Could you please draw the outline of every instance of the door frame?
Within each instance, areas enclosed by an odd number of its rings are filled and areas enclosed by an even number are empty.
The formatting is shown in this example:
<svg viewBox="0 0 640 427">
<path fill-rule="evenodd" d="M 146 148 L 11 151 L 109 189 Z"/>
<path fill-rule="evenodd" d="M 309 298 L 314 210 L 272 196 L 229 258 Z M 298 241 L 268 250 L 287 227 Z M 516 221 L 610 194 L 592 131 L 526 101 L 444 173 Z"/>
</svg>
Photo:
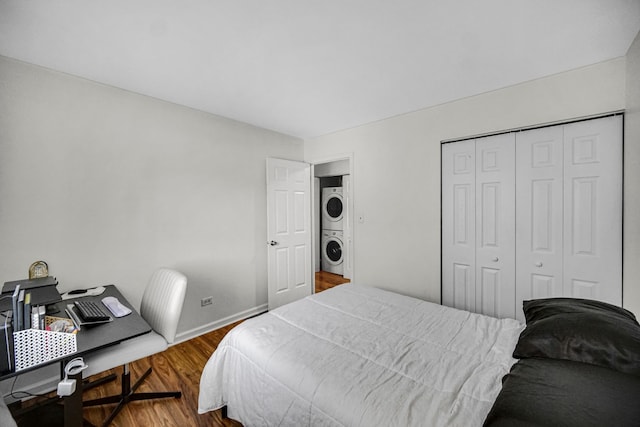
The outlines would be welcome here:
<svg viewBox="0 0 640 427">
<path fill-rule="evenodd" d="M 351 278 L 351 282 L 355 281 L 356 277 L 355 259 L 354 254 L 355 231 L 354 212 L 355 200 L 354 156 L 353 152 L 348 153 L 338 154 L 323 157 L 304 160 L 311 165 L 311 176 L 312 180 L 316 178 L 315 169 L 316 165 L 338 161 L 347 160 L 349 164 L 350 186 L 350 195 L 347 207 L 348 211 L 347 215 L 350 226 L 351 240 L 350 249 L 347 255 L 352 267 Z M 312 227 L 311 246 L 312 247 L 311 256 L 312 265 L 314 265 L 316 257 L 316 253 L 319 249 L 321 241 L 319 237 L 321 230 L 320 218 L 318 218 L 317 212 L 319 212 L 321 206 L 316 203 L 317 198 L 315 185 L 311 185 L 311 208 L 313 213 L 311 220 Z M 315 293 L 315 272 L 312 276 L 312 293 Z M 323 203 L 320 199 L 319 203 Z"/>
</svg>

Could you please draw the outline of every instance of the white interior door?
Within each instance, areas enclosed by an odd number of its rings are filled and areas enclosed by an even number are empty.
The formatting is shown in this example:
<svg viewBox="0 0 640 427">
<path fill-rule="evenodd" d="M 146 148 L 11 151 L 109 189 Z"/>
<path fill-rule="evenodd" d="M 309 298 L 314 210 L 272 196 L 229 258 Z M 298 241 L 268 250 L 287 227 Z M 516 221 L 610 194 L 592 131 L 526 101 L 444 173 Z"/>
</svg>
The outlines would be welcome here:
<svg viewBox="0 0 640 427">
<path fill-rule="evenodd" d="M 600 300 L 618 305 L 622 304 L 622 131 L 622 116 L 615 116 L 575 123 L 564 126 L 564 292 L 568 296 Z"/>
<path fill-rule="evenodd" d="M 268 302 L 269 310 L 273 309 L 311 294 L 312 290 L 311 245 L 311 179 L 310 165 L 302 162 L 271 158 L 267 158 L 267 217 L 268 227 L 267 231 L 268 259 Z"/>
<path fill-rule="evenodd" d="M 515 302 L 515 205 L 514 201 L 515 189 L 515 134 L 510 133 L 477 139 L 476 142 L 476 312 L 500 318 L 515 318 Z"/>
<path fill-rule="evenodd" d="M 475 248 L 476 244 L 475 219 L 475 139 L 456 143 L 444 144 L 442 148 L 442 264 L 442 301 L 444 305 L 475 312 L 476 308 L 475 269 Z"/>
<path fill-rule="evenodd" d="M 516 135 L 516 282 L 516 318 L 524 321 L 524 313 L 521 308 L 522 300 L 563 296 L 563 126 L 555 126 L 521 132 Z"/>
</svg>

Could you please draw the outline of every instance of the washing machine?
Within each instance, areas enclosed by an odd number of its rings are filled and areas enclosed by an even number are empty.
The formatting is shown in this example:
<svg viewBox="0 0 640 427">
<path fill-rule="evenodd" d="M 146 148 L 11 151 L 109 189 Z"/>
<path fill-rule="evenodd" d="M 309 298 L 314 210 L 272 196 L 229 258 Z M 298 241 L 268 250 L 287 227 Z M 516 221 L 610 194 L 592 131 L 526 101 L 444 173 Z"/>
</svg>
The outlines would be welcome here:
<svg viewBox="0 0 640 427">
<path fill-rule="evenodd" d="M 343 261 L 344 259 L 343 231 L 337 230 L 323 230 L 322 233 L 321 245 L 322 251 L 322 270 L 325 271 L 336 274 L 343 275 L 344 269 Z"/>
<path fill-rule="evenodd" d="M 343 187 L 326 187 L 322 189 L 322 229 L 327 230 L 343 230 L 344 203 L 343 202 Z"/>
</svg>

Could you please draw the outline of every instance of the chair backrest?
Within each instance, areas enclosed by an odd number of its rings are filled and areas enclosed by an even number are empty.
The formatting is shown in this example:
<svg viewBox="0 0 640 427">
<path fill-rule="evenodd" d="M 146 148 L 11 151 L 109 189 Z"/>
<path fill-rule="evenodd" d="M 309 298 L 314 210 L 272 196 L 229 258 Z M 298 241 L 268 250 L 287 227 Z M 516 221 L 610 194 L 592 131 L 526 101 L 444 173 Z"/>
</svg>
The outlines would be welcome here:
<svg viewBox="0 0 640 427">
<path fill-rule="evenodd" d="M 166 339 L 168 343 L 173 343 L 175 336 L 183 305 L 186 292 L 187 280 L 186 276 L 174 270 L 162 268 L 154 272 L 143 294 L 140 310 L 141 316 L 149 323 L 153 330 L 160 334 Z"/>
</svg>

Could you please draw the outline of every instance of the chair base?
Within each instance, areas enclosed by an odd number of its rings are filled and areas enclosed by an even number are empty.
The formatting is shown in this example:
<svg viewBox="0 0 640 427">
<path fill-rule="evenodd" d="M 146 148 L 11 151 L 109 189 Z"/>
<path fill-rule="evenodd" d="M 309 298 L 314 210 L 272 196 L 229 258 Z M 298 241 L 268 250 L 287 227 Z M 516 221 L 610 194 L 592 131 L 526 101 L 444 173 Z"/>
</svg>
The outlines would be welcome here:
<svg viewBox="0 0 640 427">
<path fill-rule="evenodd" d="M 120 394 L 86 401 L 82 402 L 84 407 L 118 403 L 107 419 L 103 422 L 102 427 L 108 426 L 124 407 L 128 402 L 161 398 L 179 398 L 183 395 L 180 391 L 170 392 L 154 392 L 136 393 L 137 389 L 150 374 L 152 370 L 151 366 L 131 387 L 130 373 L 127 365 L 125 364 L 121 382 L 122 389 Z"/>
</svg>

